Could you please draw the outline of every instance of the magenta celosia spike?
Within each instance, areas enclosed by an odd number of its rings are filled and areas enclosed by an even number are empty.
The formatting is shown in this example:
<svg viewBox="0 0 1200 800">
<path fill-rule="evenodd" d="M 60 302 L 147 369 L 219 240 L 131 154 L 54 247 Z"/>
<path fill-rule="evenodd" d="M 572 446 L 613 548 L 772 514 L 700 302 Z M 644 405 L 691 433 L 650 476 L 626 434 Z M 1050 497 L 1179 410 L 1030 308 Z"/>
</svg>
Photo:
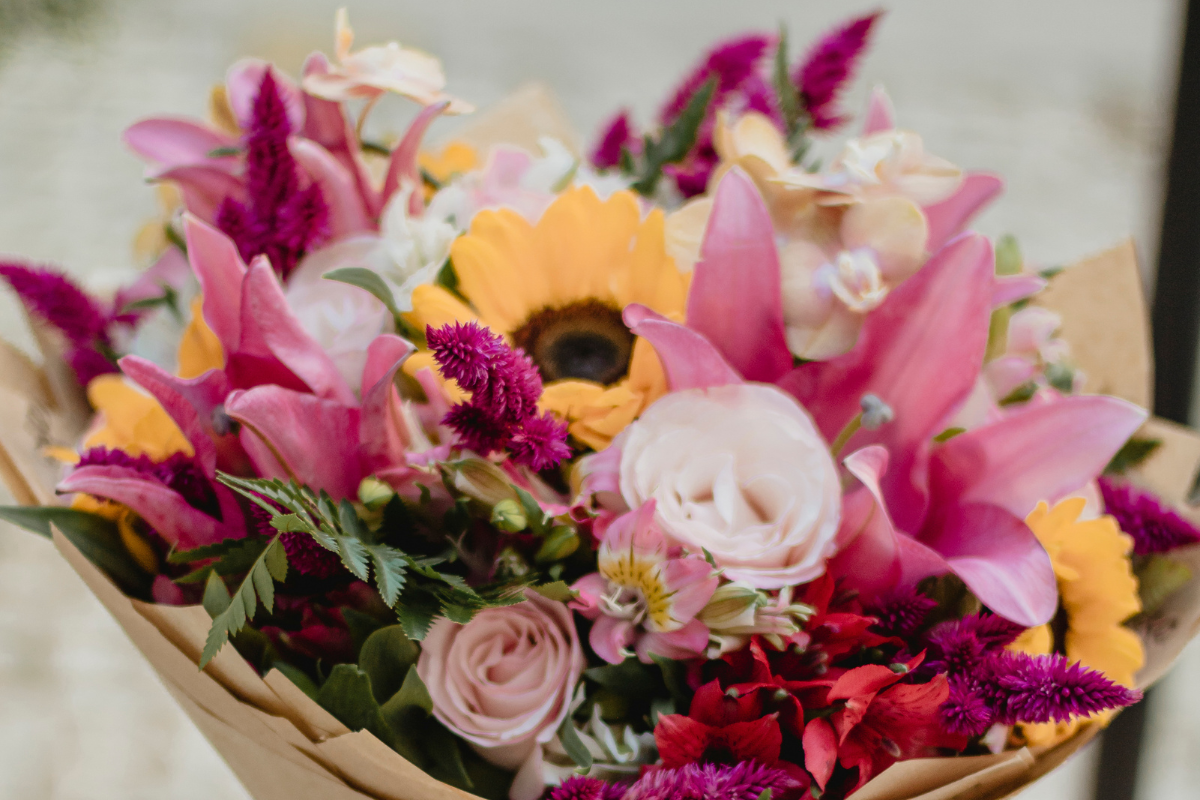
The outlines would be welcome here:
<svg viewBox="0 0 1200 800">
<path fill-rule="evenodd" d="M 1200 542 L 1200 531 L 1183 517 L 1153 494 L 1127 483 L 1101 478 L 1098 483 L 1103 497 L 1105 512 L 1113 517 L 1122 531 L 1134 540 L 1134 554 L 1143 555 L 1167 552 L 1176 548 Z"/>
<path fill-rule="evenodd" d="M 1141 699 L 1141 692 L 1116 684 L 1101 673 L 1071 662 L 1062 654 L 1031 656 L 1021 653 L 1006 653 L 991 666 L 994 685 L 1003 705 L 996 707 L 1000 721 L 1010 724 L 1018 722 L 1040 723 L 1053 721 L 1064 722 L 1075 716 L 1085 716 L 1134 704 Z"/>
<path fill-rule="evenodd" d="M 629 110 L 623 109 L 603 127 L 603 132 L 590 157 L 591 164 L 598 169 L 611 169 L 619 166 L 623 150 L 628 149 L 633 153 L 637 152 L 639 143 L 631 122 Z"/>
<path fill-rule="evenodd" d="M 551 790 L 548 800 L 604 800 L 608 797 L 612 787 L 606 782 L 596 778 L 584 776 L 571 776 L 560 785 Z"/>
<path fill-rule="evenodd" d="M 38 267 L 17 263 L 0 263 L 0 276 L 7 281 L 30 312 L 61 331 L 74 345 L 91 345 L 97 340 L 107 341 L 106 328 L 110 319 L 99 303 L 63 274 L 47 267 Z"/>
<path fill-rule="evenodd" d="M 793 78 L 813 127 L 818 130 L 829 130 L 843 123 L 846 119 L 837 108 L 838 97 L 847 81 L 851 78 L 868 43 L 870 32 L 883 12 L 876 12 L 853 20 L 827 34 L 816 43 L 793 73 Z"/>
<path fill-rule="evenodd" d="M 507 349 L 498 359 L 488 381 L 477 393 L 478 397 L 473 399 L 510 424 L 517 425 L 536 412 L 536 406 L 543 388 L 539 372 L 531 360 L 523 351 Z"/>
<path fill-rule="evenodd" d="M 967 676 L 959 675 L 950 679 L 948 697 L 939 710 L 942 723 L 946 730 L 952 733 L 974 737 L 982 735 L 990 728 L 996 716 L 978 682 Z"/>
<path fill-rule="evenodd" d="M 95 378 L 99 376 L 118 372 L 119 370 L 110 358 L 90 347 L 71 347 L 65 354 L 65 360 L 75 375 L 80 385 L 85 387 Z"/>
<path fill-rule="evenodd" d="M 774 40 L 773 37 L 757 34 L 752 34 L 724 41 L 715 46 L 676 90 L 660 112 L 660 123 L 668 124 L 675 119 L 695 93 L 713 76 L 717 77 L 718 82 L 711 108 L 719 108 L 728 94 L 736 90 L 757 71 L 763 57 Z"/>
<path fill-rule="evenodd" d="M 457 382 L 464 391 L 475 392 L 485 385 L 498 360 L 506 349 L 503 339 L 476 322 L 456 323 L 438 328 L 427 326 L 426 331 L 427 344 L 439 366 L 442 375 Z"/>
<path fill-rule="evenodd" d="M 513 434 L 508 448 L 515 462 L 527 466 L 537 472 L 557 464 L 571 455 L 571 450 L 567 443 L 568 429 L 566 423 L 557 419 L 548 412 L 542 415 L 528 418 Z"/>
<path fill-rule="evenodd" d="M 296 265 L 303 254 L 327 234 L 328 210 L 318 185 L 302 186 L 299 168 L 288 147 L 288 138 L 293 133 L 286 107 L 270 68 L 264 72 L 252 109 L 252 118 L 244 141 L 246 153 L 245 182 L 247 201 L 243 203 L 227 197 L 217 211 L 217 226 L 236 243 L 243 258 L 247 261 L 258 255 L 266 255 L 277 272 L 286 277 Z"/>
<path fill-rule="evenodd" d="M 486 455 L 504 449 L 510 440 L 511 428 L 503 420 L 499 420 L 485 409 L 471 402 L 457 404 L 450 409 L 441 422 L 456 432 L 459 446 L 473 451 L 481 455 Z"/>
<path fill-rule="evenodd" d="M 868 609 L 868 613 L 878 619 L 877 628 L 886 634 L 905 638 L 913 635 L 921 628 L 930 611 L 938 606 L 936 601 L 914 590 L 910 590 L 893 593 L 880 598 L 875 605 Z"/>
<path fill-rule="evenodd" d="M 693 763 L 674 769 L 655 769 L 647 772 L 625 792 L 623 800 L 708 800 L 715 797 L 724 800 L 756 800 L 769 788 L 773 800 L 788 800 L 795 797 L 805 788 L 803 784 L 784 770 L 766 766 L 756 761 L 747 761 L 732 765 L 710 763 L 706 764 Z"/>
</svg>

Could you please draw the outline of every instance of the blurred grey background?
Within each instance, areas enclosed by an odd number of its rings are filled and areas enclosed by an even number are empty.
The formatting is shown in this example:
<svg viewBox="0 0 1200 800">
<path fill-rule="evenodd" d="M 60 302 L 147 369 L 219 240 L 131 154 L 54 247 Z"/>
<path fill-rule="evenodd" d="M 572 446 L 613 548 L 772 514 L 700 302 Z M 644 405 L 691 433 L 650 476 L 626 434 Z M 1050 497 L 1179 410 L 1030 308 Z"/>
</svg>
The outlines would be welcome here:
<svg viewBox="0 0 1200 800">
<path fill-rule="evenodd" d="M 987 234 L 1017 233 L 1027 255 L 1045 265 L 1067 262 L 1135 235 L 1144 268 L 1154 263 L 1183 7 L 1170 0 L 894 0 L 848 103 L 857 111 L 871 85 L 883 83 L 894 99 L 901 126 L 921 132 L 929 150 L 967 168 L 998 170 L 1007 178 L 1008 192 L 977 224 Z M 153 190 L 141 181 L 142 165 L 121 145 L 120 131 L 138 118 L 153 114 L 204 115 L 209 88 L 244 54 L 268 58 L 293 75 L 312 49 L 332 50 L 334 1 L 296 0 L 0 0 L 0 253 L 61 265 L 94 289 L 111 289 L 132 275 L 131 240 L 140 225 L 158 211 Z M 46 542 L 4 526 L 0 531 L 0 798 L 72 800 L 239 800 L 247 796 L 218 757 L 187 721 L 113 622 Z M 647 122 L 678 76 L 717 38 L 787 23 L 795 50 L 841 19 L 878 4 L 819 0 L 609 0 L 595 4 L 572 0 L 359 0 L 348 5 L 360 44 L 397 39 L 442 57 L 452 92 L 484 108 L 526 80 L 541 79 L 553 88 L 587 143 L 601 119 L 622 105 Z M 1200 795 L 1200 696 L 1191 682 L 1200 678 L 1200 647 L 1192 646 L 1155 698 L 1138 800 L 1182 800 Z M 1094 747 L 1022 795 L 1027 800 L 1090 799 Z M 15 303 L 7 295 L 0 298 L 0 336 L 28 347 Z M 394 98 L 373 123 L 397 128 L 406 112 Z"/>
</svg>

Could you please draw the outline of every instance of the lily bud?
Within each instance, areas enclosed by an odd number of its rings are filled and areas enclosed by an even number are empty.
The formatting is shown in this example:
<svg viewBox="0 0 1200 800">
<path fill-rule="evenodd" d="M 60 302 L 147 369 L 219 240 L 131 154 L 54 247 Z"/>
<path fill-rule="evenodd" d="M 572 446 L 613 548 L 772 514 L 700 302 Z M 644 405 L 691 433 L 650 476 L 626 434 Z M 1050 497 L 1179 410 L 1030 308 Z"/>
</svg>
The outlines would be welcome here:
<svg viewBox="0 0 1200 800">
<path fill-rule="evenodd" d="M 528 520 L 522 505 L 516 499 L 503 499 L 493 507 L 490 523 L 503 532 L 513 533 L 524 530 L 528 525 Z"/>
<path fill-rule="evenodd" d="M 517 500 L 516 495 L 509 480 L 503 471 L 493 463 L 480 458 L 468 458 L 447 465 L 453 487 L 463 494 L 489 507 L 493 507 L 505 500 Z"/>
<path fill-rule="evenodd" d="M 705 606 L 696 617 L 713 631 L 748 628 L 754 625 L 756 609 L 766 604 L 766 598 L 754 588 L 742 583 L 733 582 L 722 585 L 716 590 L 706 606 Z"/>
<path fill-rule="evenodd" d="M 358 499 L 368 510 L 375 511 L 387 505 L 395 495 L 394 489 L 386 483 L 374 477 L 367 477 L 362 480 L 358 489 Z"/>
<path fill-rule="evenodd" d="M 557 525 L 550 530 L 535 556 L 535 560 L 539 563 L 547 563 L 561 560 L 573 554 L 580 544 L 580 540 L 575 530 L 565 525 Z"/>
</svg>

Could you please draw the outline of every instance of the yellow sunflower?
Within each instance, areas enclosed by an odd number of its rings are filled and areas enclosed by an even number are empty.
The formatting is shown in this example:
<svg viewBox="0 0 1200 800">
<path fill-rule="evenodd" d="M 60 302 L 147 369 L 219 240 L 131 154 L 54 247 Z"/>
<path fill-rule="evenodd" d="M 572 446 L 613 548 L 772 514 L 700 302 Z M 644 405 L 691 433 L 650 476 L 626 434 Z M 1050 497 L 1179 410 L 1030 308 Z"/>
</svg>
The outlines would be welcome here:
<svg viewBox="0 0 1200 800">
<path fill-rule="evenodd" d="M 1050 625 L 1031 629 L 1013 644 L 1014 649 L 1033 654 L 1046 654 L 1060 648 L 1070 660 L 1104 673 L 1111 681 L 1134 688 L 1134 677 L 1145 661 L 1140 638 L 1122 623 L 1141 610 L 1137 580 L 1133 573 L 1129 557 L 1133 541 L 1120 531 L 1114 519 L 1108 516 L 1084 521 L 1077 519 L 1085 506 L 1084 498 L 1069 498 L 1050 508 L 1043 502 L 1025 520 L 1048 552 L 1056 575 L 1066 622 L 1066 629 L 1061 641 L 1056 642 Z M 1079 727 L 1081 719 L 1066 722 L 1022 725 L 1022 736 L 1032 745 L 1052 745 L 1066 739 Z M 1113 712 L 1103 712 L 1093 718 L 1106 725 Z"/>
<path fill-rule="evenodd" d="M 577 187 L 560 194 L 535 225 L 510 209 L 479 212 L 467 233 L 455 241 L 450 253 L 464 303 L 441 286 L 420 286 L 414 293 L 409 322 L 418 328 L 477 320 L 527 352 L 538 366 L 546 386 L 540 405 L 568 420 L 573 437 L 599 450 L 667 389 L 660 362 L 649 343 L 633 336 L 621 320 L 624 306 L 638 302 L 671 319 L 682 320 L 689 281 L 666 251 L 663 213 L 656 209 L 643 218 L 635 194 L 623 190 L 602 201 L 590 187 Z M 422 351 L 408 361 L 410 374 L 433 364 L 431 355 Z"/>
</svg>

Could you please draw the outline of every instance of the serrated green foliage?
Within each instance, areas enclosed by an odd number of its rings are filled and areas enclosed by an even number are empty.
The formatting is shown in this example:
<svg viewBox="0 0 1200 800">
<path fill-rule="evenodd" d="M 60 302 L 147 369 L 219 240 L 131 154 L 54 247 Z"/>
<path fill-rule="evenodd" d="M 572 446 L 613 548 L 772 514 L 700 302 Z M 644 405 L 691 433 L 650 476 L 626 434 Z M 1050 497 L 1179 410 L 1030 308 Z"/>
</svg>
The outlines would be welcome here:
<svg viewBox="0 0 1200 800">
<path fill-rule="evenodd" d="M 242 539 L 226 540 L 220 543 L 188 551 L 171 552 L 168 556 L 168 562 L 176 564 L 186 564 L 213 559 L 211 563 L 202 566 L 174 581 L 181 584 L 205 582 L 210 573 L 226 576 L 240 574 L 248 571 L 270 542 L 269 537 L 253 536 Z"/>
<path fill-rule="evenodd" d="M 273 513 L 272 526 L 280 532 L 306 533 L 321 547 L 337 554 L 348 571 L 361 581 L 373 582 L 383 601 L 395 610 L 406 635 L 415 642 L 423 639 L 434 619 L 441 616 L 463 624 L 483 608 L 520 601 L 524 596 L 514 594 L 520 585 L 472 588 L 459 576 L 441 572 L 435 567 L 442 561 L 437 558 L 416 558 L 397 548 L 377 540 L 376 535 L 364 525 L 350 501 L 335 502 L 324 492 L 318 495 L 308 488 L 274 479 L 246 479 L 220 474 L 217 479 Z M 272 503 L 286 510 L 283 514 Z"/>
<path fill-rule="evenodd" d="M 274 607 L 274 582 L 286 580 L 287 565 L 286 554 L 277 534 L 262 549 L 249 568 L 237 589 L 230 595 L 216 569 L 209 571 L 203 599 L 204 607 L 214 619 L 198 664 L 202 669 L 213 659 L 232 634 L 238 632 L 255 616 L 259 602 L 270 613 Z"/>
<path fill-rule="evenodd" d="M 717 87 L 717 79 L 714 75 L 689 100 L 687 104 L 675 120 L 660 132 L 657 139 L 650 136 L 644 138 L 641 167 L 637 170 L 639 177 L 630 187 L 644 196 L 653 196 L 665 165 L 681 162 L 695 144 L 697 135 Z"/>
<path fill-rule="evenodd" d="M 1154 454 L 1163 443 L 1161 439 L 1136 437 L 1131 437 L 1116 453 L 1104 470 L 1105 475 L 1121 475 L 1138 466 Z"/>
<path fill-rule="evenodd" d="M 98 515 L 79 510 L 56 506 L 0 506 L 0 518 L 46 538 L 51 538 L 51 526 L 57 528 L 88 560 L 110 576 L 119 587 L 128 594 L 141 599 L 148 599 L 153 578 L 130 555 L 114 522 Z"/>
</svg>

